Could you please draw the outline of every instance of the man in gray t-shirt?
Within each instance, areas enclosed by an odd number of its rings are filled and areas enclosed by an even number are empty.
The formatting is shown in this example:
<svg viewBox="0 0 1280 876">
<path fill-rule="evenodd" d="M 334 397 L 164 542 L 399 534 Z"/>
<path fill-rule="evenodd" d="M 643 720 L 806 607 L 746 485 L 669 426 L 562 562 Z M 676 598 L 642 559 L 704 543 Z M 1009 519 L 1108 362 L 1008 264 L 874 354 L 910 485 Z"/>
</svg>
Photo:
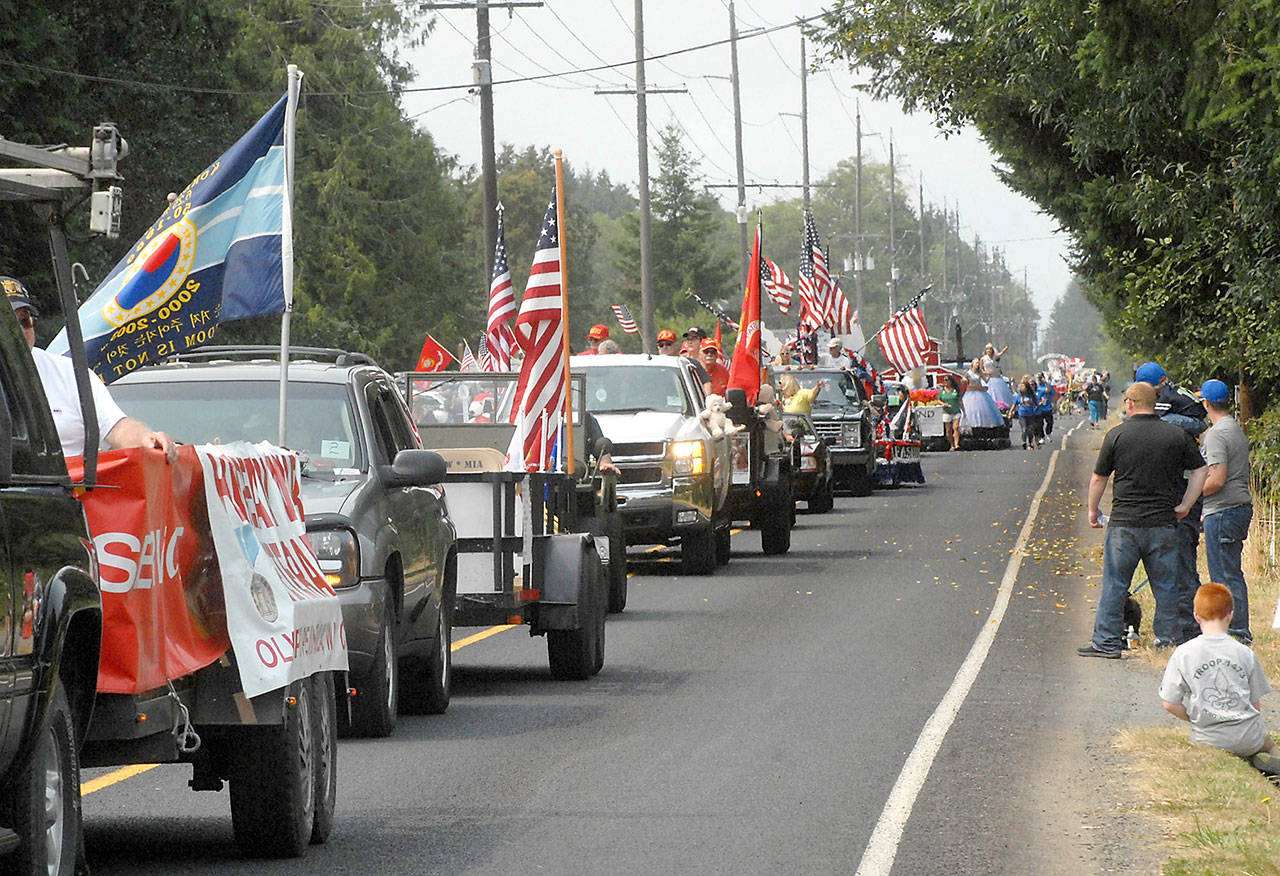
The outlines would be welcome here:
<svg viewBox="0 0 1280 876">
<path fill-rule="evenodd" d="M 1229 388 L 1221 380 L 1208 380 L 1199 391 L 1212 426 L 1202 436 L 1202 455 L 1210 469 L 1204 488 L 1203 526 L 1210 579 L 1225 584 L 1233 596 L 1235 611 L 1229 633 L 1248 645 L 1252 640 L 1249 621 L 1248 595 L 1241 562 L 1243 543 L 1248 534 L 1252 517 L 1252 503 L 1249 487 L 1249 442 L 1241 426 L 1228 412 Z"/>
</svg>

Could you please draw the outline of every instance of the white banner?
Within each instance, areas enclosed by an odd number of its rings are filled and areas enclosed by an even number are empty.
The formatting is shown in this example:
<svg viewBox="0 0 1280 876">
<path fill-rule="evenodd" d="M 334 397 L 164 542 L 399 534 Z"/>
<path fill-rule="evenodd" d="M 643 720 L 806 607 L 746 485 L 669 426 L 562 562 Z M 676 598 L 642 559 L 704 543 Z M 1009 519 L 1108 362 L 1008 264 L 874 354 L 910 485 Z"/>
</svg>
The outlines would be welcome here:
<svg viewBox="0 0 1280 876">
<path fill-rule="evenodd" d="M 228 445 L 206 445 L 196 448 L 203 469 L 210 528 L 220 567 L 227 614 L 227 626 L 245 694 L 251 698 L 322 670 L 347 670 L 346 640 L 339 602 L 321 572 L 306 535 L 300 493 L 300 470 L 297 455 L 265 442 L 254 445 L 239 441 Z"/>
</svg>

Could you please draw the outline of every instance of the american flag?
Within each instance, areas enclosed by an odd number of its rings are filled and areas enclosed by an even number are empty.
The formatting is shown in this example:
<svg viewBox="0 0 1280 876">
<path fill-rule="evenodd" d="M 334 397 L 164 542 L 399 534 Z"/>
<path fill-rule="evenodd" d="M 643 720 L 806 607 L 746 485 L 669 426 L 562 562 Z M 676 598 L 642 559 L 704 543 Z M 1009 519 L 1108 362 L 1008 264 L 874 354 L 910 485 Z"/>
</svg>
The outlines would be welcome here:
<svg viewBox="0 0 1280 876">
<path fill-rule="evenodd" d="M 838 282 L 834 282 L 832 288 L 833 305 L 830 326 L 833 333 L 840 334 L 851 331 L 858 318 L 857 310 L 853 310 L 846 296 L 839 287 Z"/>
<path fill-rule="evenodd" d="M 515 339 L 524 352 L 517 388 L 517 402 L 513 407 L 512 420 L 517 426 L 508 455 L 508 467 L 518 470 L 548 470 L 564 404 L 564 338 L 562 312 L 562 293 L 556 194 L 553 188 L 523 299 L 515 323 Z"/>
<path fill-rule="evenodd" d="M 503 220 L 499 211 L 494 260 L 490 291 L 487 330 L 481 354 L 481 363 L 486 371 L 509 371 L 511 352 L 515 342 L 510 323 L 517 315 L 507 258 Z"/>
<path fill-rule="evenodd" d="M 620 325 L 626 334 L 637 334 L 639 330 L 633 316 L 628 307 L 624 304 L 613 304 L 611 307 Z"/>
<path fill-rule="evenodd" d="M 926 292 L 922 291 L 890 317 L 878 333 L 881 350 L 886 360 L 901 374 L 925 364 L 925 356 L 930 346 L 928 333 L 919 303 Z"/>
<path fill-rule="evenodd" d="M 490 353 L 487 342 L 487 334 L 482 332 L 479 336 L 477 350 L 477 363 L 480 371 L 485 372 L 492 372 L 500 370 L 493 366 Z"/>
<path fill-rule="evenodd" d="M 468 343 L 464 340 L 464 348 L 459 369 L 462 372 L 475 372 L 480 370 L 478 363 Z"/>
<path fill-rule="evenodd" d="M 793 291 L 793 287 L 789 278 L 775 262 L 762 256 L 761 261 L 760 272 L 762 285 L 772 301 L 779 307 L 781 313 L 785 315 L 789 310 Z"/>
<path fill-rule="evenodd" d="M 800 321 L 801 331 L 812 331 L 829 323 L 831 280 L 826 264 L 826 259 L 811 211 L 806 211 L 797 291 L 803 306 Z"/>
</svg>

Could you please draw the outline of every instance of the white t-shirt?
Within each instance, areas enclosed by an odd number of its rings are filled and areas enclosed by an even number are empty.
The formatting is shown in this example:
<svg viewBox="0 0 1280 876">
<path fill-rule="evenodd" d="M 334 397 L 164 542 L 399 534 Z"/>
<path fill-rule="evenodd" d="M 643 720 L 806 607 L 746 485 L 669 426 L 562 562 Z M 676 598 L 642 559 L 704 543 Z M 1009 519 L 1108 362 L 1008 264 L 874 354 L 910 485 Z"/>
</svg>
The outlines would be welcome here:
<svg viewBox="0 0 1280 876">
<path fill-rule="evenodd" d="M 1265 730 L 1258 710 L 1251 705 L 1272 689 L 1255 655 L 1249 648 L 1224 633 L 1220 634 L 1203 634 L 1177 647 L 1170 658 L 1159 689 L 1162 701 L 1183 704 L 1190 719 L 1190 734 L 1193 742 L 1223 749 L 1242 756 L 1252 756 L 1265 745 Z"/>
<path fill-rule="evenodd" d="M 53 417 L 65 456 L 83 455 L 85 432 L 72 360 L 68 357 L 52 354 L 43 349 L 36 347 L 31 350 Z M 117 423 L 127 416 L 114 401 L 104 383 L 98 375 L 90 371 L 89 375 L 99 427 L 100 449 L 109 449 L 105 437 Z"/>
</svg>

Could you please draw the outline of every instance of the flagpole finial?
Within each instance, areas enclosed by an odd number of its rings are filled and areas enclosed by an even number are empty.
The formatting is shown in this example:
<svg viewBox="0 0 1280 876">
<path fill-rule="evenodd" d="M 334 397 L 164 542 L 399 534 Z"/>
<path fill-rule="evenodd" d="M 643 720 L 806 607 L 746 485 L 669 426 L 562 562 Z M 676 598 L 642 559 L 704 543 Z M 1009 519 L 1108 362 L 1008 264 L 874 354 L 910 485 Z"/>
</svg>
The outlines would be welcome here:
<svg viewBox="0 0 1280 876">
<path fill-rule="evenodd" d="M 496 204 L 495 210 L 500 217 L 503 213 L 505 208 L 501 201 Z"/>
</svg>

